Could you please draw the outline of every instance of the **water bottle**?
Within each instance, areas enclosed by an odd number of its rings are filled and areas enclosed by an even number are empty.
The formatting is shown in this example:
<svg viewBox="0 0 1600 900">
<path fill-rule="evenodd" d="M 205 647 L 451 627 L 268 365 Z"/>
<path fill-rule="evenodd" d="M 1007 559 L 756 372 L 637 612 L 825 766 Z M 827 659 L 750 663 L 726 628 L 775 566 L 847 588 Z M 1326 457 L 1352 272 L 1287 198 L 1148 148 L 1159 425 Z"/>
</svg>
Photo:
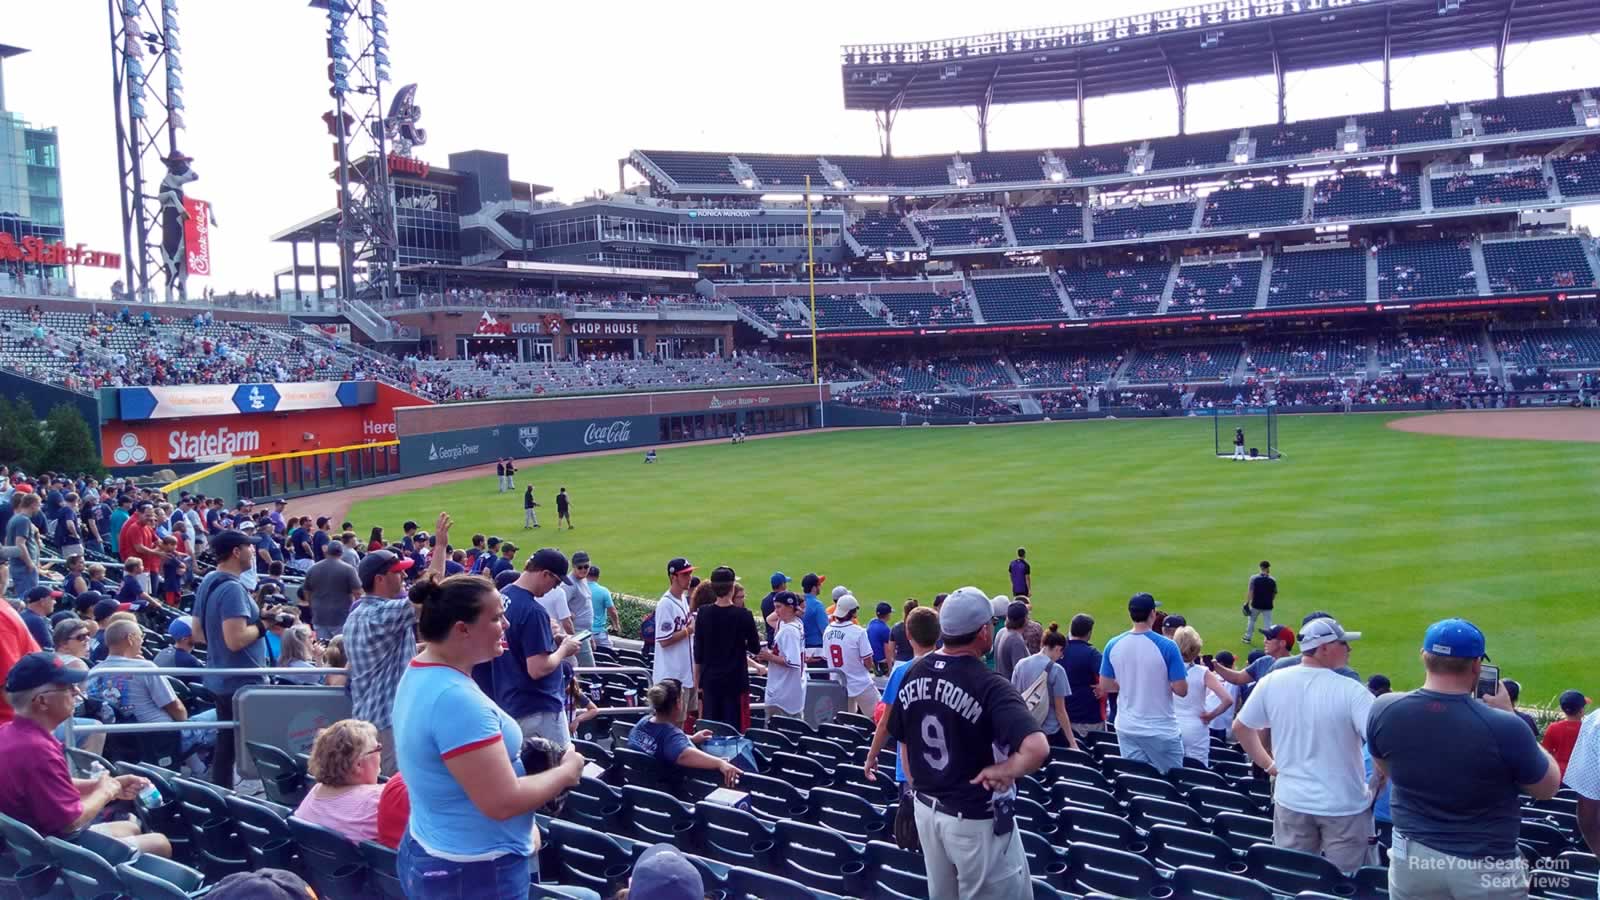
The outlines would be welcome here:
<svg viewBox="0 0 1600 900">
<path fill-rule="evenodd" d="M 160 806 L 163 801 L 163 796 L 153 783 L 148 782 L 140 792 L 137 798 L 140 805 L 147 809 L 152 809 Z"/>
<path fill-rule="evenodd" d="M 87 770 L 90 779 L 97 781 L 103 776 L 108 774 L 108 770 L 97 760 L 91 762 Z"/>
</svg>

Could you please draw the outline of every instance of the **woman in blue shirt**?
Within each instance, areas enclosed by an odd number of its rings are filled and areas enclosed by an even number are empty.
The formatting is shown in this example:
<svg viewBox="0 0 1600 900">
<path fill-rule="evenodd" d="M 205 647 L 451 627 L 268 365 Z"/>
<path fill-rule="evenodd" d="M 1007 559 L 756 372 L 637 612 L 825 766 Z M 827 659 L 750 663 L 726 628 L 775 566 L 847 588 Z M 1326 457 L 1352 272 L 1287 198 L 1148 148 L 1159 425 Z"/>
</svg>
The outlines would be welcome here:
<svg viewBox="0 0 1600 900">
<path fill-rule="evenodd" d="M 668 678 L 652 686 L 646 695 L 655 715 L 642 718 L 629 733 L 628 748 L 650 755 L 662 764 L 666 773 L 675 777 L 677 766 L 716 771 L 728 787 L 735 786 L 741 771 L 730 762 L 702 751 L 697 747 L 713 736 L 709 730 L 702 730 L 690 736 L 681 729 L 686 716 L 683 703 L 684 689 L 678 679 Z"/>
<path fill-rule="evenodd" d="M 533 838 L 534 812 L 577 784 L 585 760 L 571 747 L 558 766 L 536 775 L 525 775 L 520 758 L 523 736 L 518 724 L 481 691 L 470 675 L 473 667 L 500 655 L 505 624 L 501 597 L 486 580 L 462 574 L 443 579 L 429 573 L 410 590 L 410 599 L 418 608 L 418 632 L 424 647 L 411 663 L 398 686 L 392 718 L 398 766 L 408 786 L 412 806 L 407 832 L 399 847 L 398 872 L 408 898 L 526 898 L 535 869 Z"/>
</svg>

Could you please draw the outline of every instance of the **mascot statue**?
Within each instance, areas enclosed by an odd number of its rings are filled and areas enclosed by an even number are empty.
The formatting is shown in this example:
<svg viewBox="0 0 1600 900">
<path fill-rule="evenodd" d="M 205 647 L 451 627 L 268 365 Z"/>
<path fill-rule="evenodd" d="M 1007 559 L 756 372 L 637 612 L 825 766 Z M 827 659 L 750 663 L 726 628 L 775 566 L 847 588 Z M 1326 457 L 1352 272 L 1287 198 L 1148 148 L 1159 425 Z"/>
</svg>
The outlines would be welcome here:
<svg viewBox="0 0 1600 900">
<path fill-rule="evenodd" d="M 186 299 L 186 286 L 188 271 L 185 225 L 189 215 L 184 203 L 184 185 L 197 180 L 198 176 L 191 167 L 192 158 L 174 150 L 164 161 L 168 172 L 161 182 L 157 199 L 160 205 L 161 219 L 161 260 L 166 273 L 166 300 L 173 303 L 175 289 L 177 301 Z"/>
</svg>

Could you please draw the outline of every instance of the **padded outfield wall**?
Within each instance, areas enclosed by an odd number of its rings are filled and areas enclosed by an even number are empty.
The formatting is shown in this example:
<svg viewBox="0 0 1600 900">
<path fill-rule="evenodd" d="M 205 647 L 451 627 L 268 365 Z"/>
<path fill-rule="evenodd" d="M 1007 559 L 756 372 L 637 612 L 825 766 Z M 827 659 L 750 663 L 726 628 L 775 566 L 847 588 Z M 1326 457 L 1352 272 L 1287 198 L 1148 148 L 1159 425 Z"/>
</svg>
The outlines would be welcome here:
<svg viewBox="0 0 1600 900">
<path fill-rule="evenodd" d="M 751 433 L 802 430 L 822 424 L 816 385 L 785 385 L 761 387 L 599 395 L 446 404 L 395 409 L 402 472 L 408 475 L 426 474 L 490 463 L 504 456 L 519 459 L 627 448 L 640 448 L 722 435 L 683 427 L 691 423 L 736 423 Z"/>
</svg>

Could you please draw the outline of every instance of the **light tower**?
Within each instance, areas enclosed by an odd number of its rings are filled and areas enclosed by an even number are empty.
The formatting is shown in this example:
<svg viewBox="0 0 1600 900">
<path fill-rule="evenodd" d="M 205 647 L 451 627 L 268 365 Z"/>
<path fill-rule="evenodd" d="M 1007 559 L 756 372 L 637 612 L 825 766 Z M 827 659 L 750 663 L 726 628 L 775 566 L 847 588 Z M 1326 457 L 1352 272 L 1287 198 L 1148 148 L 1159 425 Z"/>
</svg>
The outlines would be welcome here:
<svg viewBox="0 0 1600 900">
<path fill-rule="evenodd" d="M 335 142 L 339 202 L 340 296 L 379 299 L 396 294 L 397 235 L 388 167 L 389 143 L 383 108 L 383 84 L 390 81 L 386 8 L 384 0 L 312 0 L 310 6 L 326 12 L 326 44 L 332 108 L 324 117 Z"/>
</svg>

